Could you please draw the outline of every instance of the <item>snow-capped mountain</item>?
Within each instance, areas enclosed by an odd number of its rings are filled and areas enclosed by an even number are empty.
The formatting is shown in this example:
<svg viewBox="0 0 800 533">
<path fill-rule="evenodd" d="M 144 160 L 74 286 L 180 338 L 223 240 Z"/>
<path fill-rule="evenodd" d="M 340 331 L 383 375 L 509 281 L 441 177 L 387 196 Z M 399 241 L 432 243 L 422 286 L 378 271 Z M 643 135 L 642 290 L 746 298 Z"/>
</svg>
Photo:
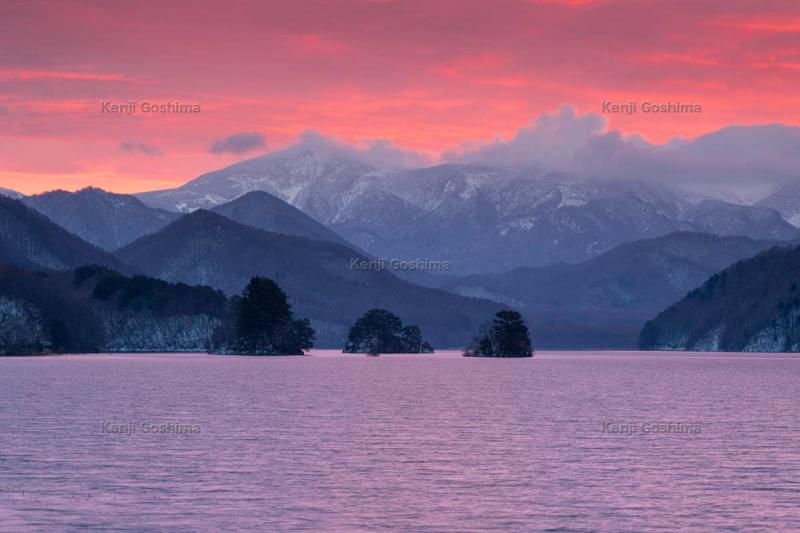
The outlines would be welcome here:
<svg viewBox="0 0 800 533">
<path fill-rule="evenodd" d="M 755 205 L 776 210 L 780 213 L 782 217 L 796 227 L 800 227 L 800 183 L 794 183 L 782 187 L 772 194 L 757 202 Z"/>
<path fill-rule="evenodd" d="M 783 220 L 777 212 L 761 207 L 737 205 L 654 183 L 650 180 L 588 178 L 530 168 L 511 169 L 475 164 L 447 164 L 411 170 L 384 170 L 365 163 L 345 150 L 299 146 L 245 161 L 202 176 L 177 189 L 138 194 L 140 199 L 152 206 L 183 211 L 218 205 L 254 190 L 262 190 L 281 198 L 373 255 L 384 258 L 450 260 L 453 272 L 464 273 L 508 270 L 515 267 L 545 265 L 561 261 L 576 262 L 599 254 L 624 242 L 661 236 L 673 231 L 700 231 L 722 235 L 742 235 L 759 239 L 792 239 L 800 236 L 800 231 Z"/>
<path fill-rule="evenodd" d="M 685 215 L 686 220 L 690 220 L 695 230 L 724 235 L 730 235 L 745 236 L 754 239 L 772 239 L 785 240 L 796 239 L 799 235 L 797 229 L 784 220 L 778 211 L 766 207 L 756 206 L 738 205 L 716 200 L 704 200 L 691 207 Z"/>
<path fill-rule="evenodd" d="M 376 168 L 350 158 L 334 150 L 320 151 L 300 144 L 282 151 L 239 162 L 228 167 L 202 175 L 177 189 L 141 193 L 136 196 L 149 205 L 175 211 L 187 212 L 200 208 L 211 208 L 253 191 L 265 191 L 305 211 L 318 219 L 329 219 L 333 215 L 332 211 L 342 207 L 341 201 L 321 201 L 320 196 L 333 192 L 355 194 L 384 173 Z M 346 202 L 347 195 L 341 200 Z"/>
<path fill-rule="evenodd" d="M 0 196 L 5 196 L 14 199 L 19 199 L 23 197 L 24 195 L 16 191 L 9 189 L 1 187 L 0 188 Z"/>
</svg>

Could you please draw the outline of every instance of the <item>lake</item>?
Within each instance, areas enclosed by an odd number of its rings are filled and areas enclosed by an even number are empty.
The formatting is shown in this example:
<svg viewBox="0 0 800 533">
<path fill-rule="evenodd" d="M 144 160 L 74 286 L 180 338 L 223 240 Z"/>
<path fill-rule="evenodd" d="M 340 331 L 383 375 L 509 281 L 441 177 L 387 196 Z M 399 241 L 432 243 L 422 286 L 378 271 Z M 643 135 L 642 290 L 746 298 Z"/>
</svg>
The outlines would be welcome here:
<svg viewBox="0 0 800 533">
<path fill-rule="evenodd" d="M 0 530 L 5 531 L 289 531 L 541 531 L 800 531 L 800 357 L 782 354 L 706 354 L 613 352 L 539 353 L 535 358 L 507 360 L 463 358 L 453 352 L 424 355 L 370 357 L 315 350 L 310 357 L 243 357 L 196 354 L 90 355 L 0 358 Z"/>
</svg>

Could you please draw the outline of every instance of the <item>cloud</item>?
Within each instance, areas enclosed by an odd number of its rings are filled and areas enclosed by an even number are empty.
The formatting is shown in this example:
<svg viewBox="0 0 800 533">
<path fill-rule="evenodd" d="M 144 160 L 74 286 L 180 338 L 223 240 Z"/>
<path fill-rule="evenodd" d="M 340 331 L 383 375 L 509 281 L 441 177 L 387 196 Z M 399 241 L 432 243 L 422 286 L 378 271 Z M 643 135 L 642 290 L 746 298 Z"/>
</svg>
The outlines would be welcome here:
<svg viewBox="0 0 800 533">
<path fill-rule="evenodd" d="M 266 143 L 264 138 L 261 134 L 254 132 L 239 132 L 231 135 L 223 139 L 214 140 L 209 150 L 212 153 L 229 153 L 240 154 L 257 149 L 266 147 Z"/>
<path fill-rule="evenodd" d="M 69 71 L 41 70 L 5 69 L 0 69 L 0 79 L 16 79 L 23 80 L 46 79 L 75 80 L 106 81 L 126 81 L 138 83 L 143 83 L 142 81 L 131 78 L 121 74 L 114 73 L 74 72 Z"/>
<path fill-rule="evenodd" d="M 679 185 L 707 192 L 718 190 L 736 191 L 746 196 L 755 195 L 800 177 L 800 128 L 776 125 L 726 127 L 689 141 L 675 139 L 663 145 L 654 145 L 640 139 L 626 138 L 616 131 L 593 137 L 576 154 L 570 170 L 585 175 L 619 178 L 631 178 L 655 180 L 661 183 Z"/>
<path fill-rule="evenodd" d="M 481 163 L 496 166 L 533 168 L 540 172 L 564 172 L 580 178 L 614 179 L 635 179 L 676 186 L 703 193 L 751 200 L 769 193 L 777 187 L 792 180 L 800 179 L 800 128 L 780 125 L 727 127 L 690 140 L 676 136 L 663 144 L 653 144 L 640 134 L 627 135 L 617 130 L 608 131 L 605 117 L 594 113 L 580 114 L 574 105 L 565 104 L 553 112 L 543 114 L 517 130 L 510 140 L 479 141 L 465 142 L 456 148 L 446 151 L 435 161 L 428 155 L 403 148 L 387 140 L 374 140 L 350 144 L 312 130 L 303 133 L 297 145 L 327 156 L 343 156 L 383 168 L 412 168 L 432 165 L 436 162 Z"/>
<path fill-rule="evenodd" d="M 749 126 L 729 126 L 690 140 L 675 137 L 663 144 L 652 144 L 639 134 L 624 135 L 618 130 L 608 131 L 604 116 L 591 113 L 580 115 L 573 105 L 562 105 L 557 112 L 544 114 L 518 130 L 511 140 L 466 143 L 442 154 L 442 161 L 469 163 L 478 162 L 506 166 L 532 166 L 541 170 L 567 172 L 580 177 L 651 180 L 666 185 L 675 185 L 707 193 L 721 192 L 738 194 L 743 198 L 754 198 L 790 181 L 800 179 L 800 128 L 778 124 Z"/>
<path fill-rule="evenodd" d="M 307 130 L 301 134 L 298 146 L 310 148 L 317 153 L 329 156 L 344 156 L 381 168 L 409 168 L 426 166 L 432 164 L 431 158 L 425 154 L 400 147 L 391 141 L 382 139 L 378 140 L 367 140 L 355 145 L 349 144 L 334 138 L 322 134 L 314 130 Z"/>
<path fill-rule="evenodd" d="M 391 141 L 382 139 L 378 140 L 367 141 L 365 148 L 359 151 L 360 155 L 364 161 L 379 167 L 402 168 L 408 168 L 426 166 L 432 163 L 429 156 L 412 150 L 403 149 Z"/>
<path fill-rule="evenodd" d="M 120 144 L 119 147 L 122 151 L 134 153 L 135 152 L 141 153 L 148 156 L 164 156 L 163 152 L 156 146 L 147 144 L 135 139 L 131 139 L 127 140 L 123 140 Z"/>
<path fill-rule="evenodd" d="M 573 7 L 580 7 L 599 2 L 601 0 L 528 0 L 529 3 L 552 4 L 556 4 L 564 6 Z"/>
<path fill-rule="evenodd" d="M 533 121 L 529 125 L 519 129 L 511 140 L 505 141 L 499 139 L 489 143 L 478 143 L 477 146 L 462 145 L 461 150 L 446 151 L 442 156 L 443 161 L 471 163 L 478 162 L 510 166 L 534 164 L 561 165 L 567 164 L 579 149 L 593 137 L 604 132 L 607 124 L 604 116 L 592 113 L 579 116 L 575 106 L 567 104 L 561 106 L 557 112 L 543 115 Z"/>
</svg>

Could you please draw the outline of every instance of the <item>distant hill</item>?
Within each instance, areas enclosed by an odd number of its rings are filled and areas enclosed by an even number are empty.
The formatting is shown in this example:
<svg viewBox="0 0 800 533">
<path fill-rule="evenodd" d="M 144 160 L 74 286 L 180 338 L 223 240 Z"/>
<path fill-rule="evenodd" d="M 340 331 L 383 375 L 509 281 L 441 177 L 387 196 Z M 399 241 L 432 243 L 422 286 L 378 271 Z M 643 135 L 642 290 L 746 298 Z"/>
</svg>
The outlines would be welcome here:
<svg viewBox="0 0 800 533">
<path fill-rule="evenodd" d="M 23 268 L 38 269 L 66 270 L 89 264 L 95 264 L 117 269 L 125 269 L 117 259 L 100 249 L 82 240 L 53 222 L 48 218 L 25 205 L 20 201 L 0 196 L 0 261 Z"/>
<path fill-rule="evenodd" d="M 501 307 L 495 303 L 451 294 L 445 291 L 421 287 L 402 280 L 387 271 L 366 270 L 353 267 L 353 260 L 365 259 L 364 255 L 340 244 L 265 231 L 241 224 L 210 211 L 198 210 L 182 218 L 156 233 L 142 238 L 116 252 L 120 259 L 154 277 L 196 285 L 210 285 L 230 295 L 239 294 L 253 275 L 270 277 L 288 294 L 297 314 L 312 319 L 321 345 L 343 346 L 348 327 L 369 309 L 384 308 L 394 312 L 406 322 L 418 325 L 427 339 L 438 347 L 464 346 L 480 325 Z"/>
<path fill-rule="evenodd" d="M 699 231 L 713 233 L 721 235 L 732 235 L 749 237 L 755 239 L 771 239 L 790 240 L 800 238 L 800 230 L 783 219 L 778 211 L 762 206 L 753 206 L 737 205 L 715 200 L 705 200 L 693 206 L 688 210 L 686 215 L 692 222 L 693 228 Z"/>
<path fill-rule="evenodd" d="M 769 208 L 777 210 L 786 220 L 796 226 L 800 226 L 800 183 L 794 183 L 786 184 L 770 195 L 756 203 L 757 206 Z"/>
<path fill-rule="evenodd" d="M 776 247 L 749 259 L 740 261 L 709 278 L 704 284 L 662 312 L 653 320 L 646 323 L 640 335 L 639 344 L 642 349 L 659 350 L 798 352 L 800 348 L 800 247 L 786 248 Z"/>
<path fill-rule="evenodd" d="M 96 188 L 86 188 L 76 192 L 58 190 L 30 196 L 21 200 L 27 205 L 35 209 L 66 229 L 90 243 L 109 251 L 125 245 L 146 234 L 153 233 L 178 218 L 178 214 L 148 207 L 134 196 L 110 193 Z"/>
<path fill-rule="evenodd" d="M 533 327 L 534 337 L 540 347 L 606 347 L 633 348 L 643 323 L 657 311 L 678 300 L 713 274 L 738 260 L 752 256 L 775 245 L 776 241 L 757 241 L 744 237 L 722 237 L 701 233 L 677 232 L 661 237 L 623 244 L 599 256 L 580 263 L 518 268 L 507 273 L 474 275 L 447 281 L 443 287 L 459 294 L 487 298 L 513 306 L 527 315 Z"/>
<path fill-rule="evenodd" d="M 289 235 L 293 235 L 334 242 L 348 246 L 350 244 L 336 233 L 313 219 L 298 209 L 271 194 L 261 191 L 255 191 L 246 194 L 232 201 L 212 209 L 212 211 L 237 222 L 267 231 Z"/>
<path fill-rule="evenodd" d="M 228 301 L 224 295 L 207 287 L 192 287 L 139 276 L 131 278 L 98 266 L 82 267 L 74 271 L 52 272 L 33 272 L 0 263 L 0 355 L 44 352 L 151 351 L 205 351 L 217 328 L 229 318 Z"/>
<path fill-rule="evenodd" d="M 24 195 L 16 191 L 9 189 L 0 187 L 0 196 L 4 196 L 15 199 L 19 199 L 23 197 Z"/>
</svg>

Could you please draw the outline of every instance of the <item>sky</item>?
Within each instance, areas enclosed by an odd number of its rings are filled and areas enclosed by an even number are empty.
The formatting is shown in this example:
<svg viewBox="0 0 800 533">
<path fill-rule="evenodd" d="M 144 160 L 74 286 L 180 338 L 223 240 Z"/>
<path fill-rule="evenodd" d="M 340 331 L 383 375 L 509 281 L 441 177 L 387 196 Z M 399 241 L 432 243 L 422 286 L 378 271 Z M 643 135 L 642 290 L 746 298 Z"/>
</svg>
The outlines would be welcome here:
<svg viewBox="0 0 800 533">
<path fill-rule="evenodd" d="M 398 165 L 458 159 L 460 154 L 516 138 L 566 109 L 590 130 L 640 136 L 651 143 L 666 143 L 675 137 L 692 138 L 726 126 L 781 123 L 800 127 L 800 3 L 795 0 L 618 0 L 344 0 L 140 2 L 4 0 L 0 5 L 0 186 L 28 194 L 58 188 L 74 190 L 91 185 L 118 192 L 136 192 L 176 186 L 210 170 L 291 145 L 311 132 L 390 156 Z M 644 113 L 643 102 L 698 104 L 702 111 L 691 113 Z M 141 105 L 181 102 L 194 113 L 145 113 Z M 612 113 L 602 102 L 638 102 L 637 113 Z M 136 113 L 112 112 L 112 105 L 134 101 Z"/>
</svg>

